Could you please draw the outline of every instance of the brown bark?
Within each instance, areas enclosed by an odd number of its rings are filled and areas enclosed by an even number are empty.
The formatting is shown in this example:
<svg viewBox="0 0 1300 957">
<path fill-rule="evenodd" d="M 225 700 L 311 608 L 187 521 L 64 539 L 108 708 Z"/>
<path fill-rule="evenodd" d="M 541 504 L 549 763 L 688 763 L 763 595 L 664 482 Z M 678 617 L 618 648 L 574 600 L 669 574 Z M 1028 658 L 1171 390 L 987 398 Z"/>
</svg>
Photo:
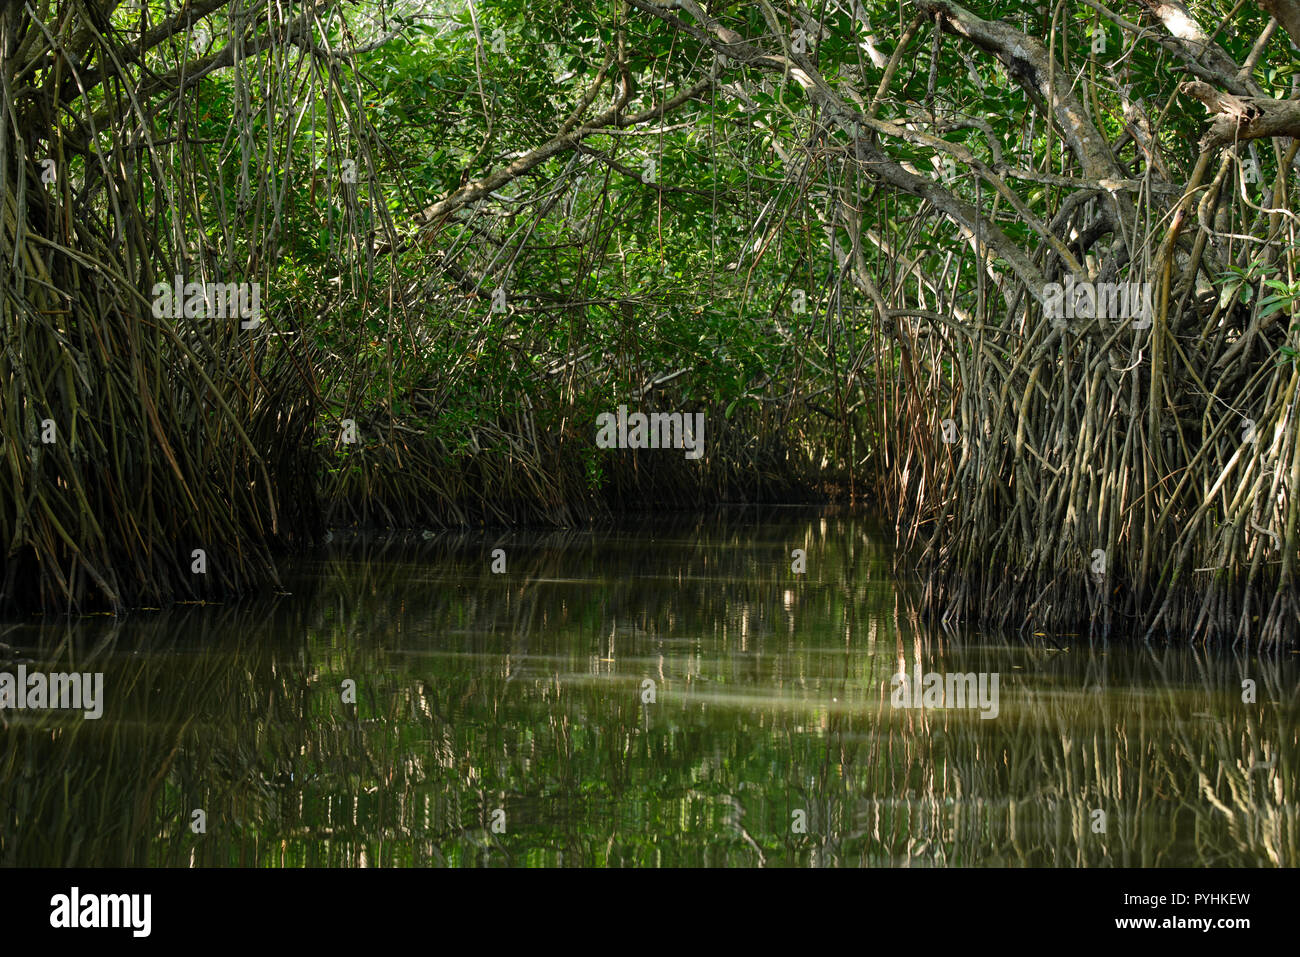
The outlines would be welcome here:
<svg viewBox="0 0 1300 957">
<path fill-rule="evenodd" d="M 1200 81 L 1189 81 L 1180 85 L 1180 91 L 1202 102 L 1215 117 L 1200 142 L 1202 150 L 1219 150 L 1238 142 L 1278 136 L 1300 137 L 1300 101 L 1278 100 L 1265 97 L 1241 97 L 1221 92 Z"/>
</svg>

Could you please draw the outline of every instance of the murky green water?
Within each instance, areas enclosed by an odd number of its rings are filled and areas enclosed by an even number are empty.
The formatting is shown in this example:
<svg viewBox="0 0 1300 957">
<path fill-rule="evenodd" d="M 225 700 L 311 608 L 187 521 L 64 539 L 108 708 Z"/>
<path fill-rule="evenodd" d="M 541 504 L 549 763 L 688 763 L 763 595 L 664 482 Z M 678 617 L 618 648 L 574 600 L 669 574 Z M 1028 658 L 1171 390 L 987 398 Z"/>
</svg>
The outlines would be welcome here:
<svg viewBox="0 0 1300 957">
<path fill-rule="evenodd" d="M 337 543 L 287 576 L 290 595 L 225 606 L 0 628 L 4 670 L 104 672 L 104 717 L 93 721 L 68 712 L 0 710 L 0 863 L 15 865 L 833 865 L 1293 865 L 1297 863 L 1296 741 L 1300 734 L 1297 655 L 1069 645 L 1067 638 L 961 638 L 918 627 L 892 575 L 887 532 L 851 514 L 738 509 L 689 520 L 650 518 L 597 532 L 477 534 L 398 543 Z M 907 671 L 999 674 L 997 717 L 982 719 L 979 710 L 891 708 L 890 675 Z M 806 550 L 806 574 L 790 570 L 794 548 Z M 505 550 L 506 573 L 491 573 L 493 548 Z M 1243 702 L 1242 679 L 1255 681 L 1256 702 Z M 355 681 L 355 705 L 343 701 L 347 680 Z"/>
</svg>

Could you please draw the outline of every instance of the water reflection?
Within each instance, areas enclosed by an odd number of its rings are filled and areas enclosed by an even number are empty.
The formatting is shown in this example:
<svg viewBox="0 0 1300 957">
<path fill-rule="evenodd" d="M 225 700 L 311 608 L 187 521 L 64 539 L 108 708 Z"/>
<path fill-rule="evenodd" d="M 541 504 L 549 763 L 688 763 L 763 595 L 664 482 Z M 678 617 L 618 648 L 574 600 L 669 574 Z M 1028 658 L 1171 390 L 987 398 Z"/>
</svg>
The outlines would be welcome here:
<svg viewBox="0 0 1300 957">
<path fill-rule="evenodd" d="M 932 866 L 937 865 L 1295 865 L 1297 666 L 1295 655 L 1211 654 L 1201 649 L 1072 645 L 1042 636 L 1025 642 L 940 634 L 920 627 L 891 572 L 887 535 L 861 516 L 793 510 L 733 510 L 690 520 L 649 519 L 598 532 L 475 534 L 382 541 L 342 541 L 284 576 L 292 595 L 114 619 L 6 626 L 0 656 L 44 669 L 105 672 L 105 716 L 97 722 L 60 712 L 0 712 L 0 863 L 11 865 L 499 866 L 504 865 Z M 1000 674 L 1000 710 L 992 721 L 973 711 L 890 708 L 890 677 L 898 670 Z M 792 549 L 807 551 L 807 574 L 791 572 Z M 490 572 L 492 548 L 506 551 L 506 574 Z M 1242 703 L 1244 678 L 1256 682 L 1256 703 Z M 355 704 L 343 701 L 344 681 L 355 681 Z M 194 834 L 195 809 L 205 813 L 206 832 Z"/>
</svg>

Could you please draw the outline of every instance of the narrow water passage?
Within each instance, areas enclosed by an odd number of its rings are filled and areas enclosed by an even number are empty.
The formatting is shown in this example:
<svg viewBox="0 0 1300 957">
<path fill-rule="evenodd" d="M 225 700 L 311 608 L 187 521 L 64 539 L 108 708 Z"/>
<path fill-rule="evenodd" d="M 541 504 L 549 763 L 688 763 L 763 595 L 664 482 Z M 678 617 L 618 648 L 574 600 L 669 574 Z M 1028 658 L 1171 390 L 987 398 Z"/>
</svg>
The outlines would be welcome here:
<svg viewBox="0 0 1300 957">
<path fill-rule="evenodd" d="M 102 715 L 10 706 L 0 711 L 0 863 L 8 865 L 692 865 L 771 866 L 1095 865 L 1218 866 L 1296 864 L 1298 657 L 1150 647 L 1092 646 L 1068 636 L 955 636 L 916 623 L 906 584 L 894 580 L 887 530 L 853 512 L 744 508 L 691 517 L 649 517 L 594 531 L 478 533 L 394 541 L 339 541 L 288 572 L 288 594 L 236 604 L 0 627 L 2 671 L 103 674 Z"/>
</svg>

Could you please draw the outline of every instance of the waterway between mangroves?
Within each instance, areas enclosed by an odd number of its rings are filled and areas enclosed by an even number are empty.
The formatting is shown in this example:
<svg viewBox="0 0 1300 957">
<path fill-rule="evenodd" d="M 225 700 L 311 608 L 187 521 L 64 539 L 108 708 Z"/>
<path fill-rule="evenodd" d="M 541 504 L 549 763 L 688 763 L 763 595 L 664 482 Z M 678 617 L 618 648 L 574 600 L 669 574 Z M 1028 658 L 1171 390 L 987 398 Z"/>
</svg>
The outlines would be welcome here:
<svg viewBox="0 0 1300 957">
<path fill-rule="evenodd" d="M 103 674 L 101 717 L 66 710 L 0 709 L 0 865 L 503 866 L 945 866 L 1294 866 L 1297 862 L 1298 656 L 1291 652 L 1089 643 L 1085 636 L 958 635 L 919 623 L 909 583 L 894 578 L 889 529 L 854 511 L 731 507 L 704 515 L 636 517 L 600 529 L 342 537 L 285 567 L 282 594 L 112 618 L 34 619 L 0 625 L 0 669 Z M 989 707 L 953 698 L 952 678 L 984 677 Z M 944 698 L 914 693 L 935 674 Z"/>
</svg>

